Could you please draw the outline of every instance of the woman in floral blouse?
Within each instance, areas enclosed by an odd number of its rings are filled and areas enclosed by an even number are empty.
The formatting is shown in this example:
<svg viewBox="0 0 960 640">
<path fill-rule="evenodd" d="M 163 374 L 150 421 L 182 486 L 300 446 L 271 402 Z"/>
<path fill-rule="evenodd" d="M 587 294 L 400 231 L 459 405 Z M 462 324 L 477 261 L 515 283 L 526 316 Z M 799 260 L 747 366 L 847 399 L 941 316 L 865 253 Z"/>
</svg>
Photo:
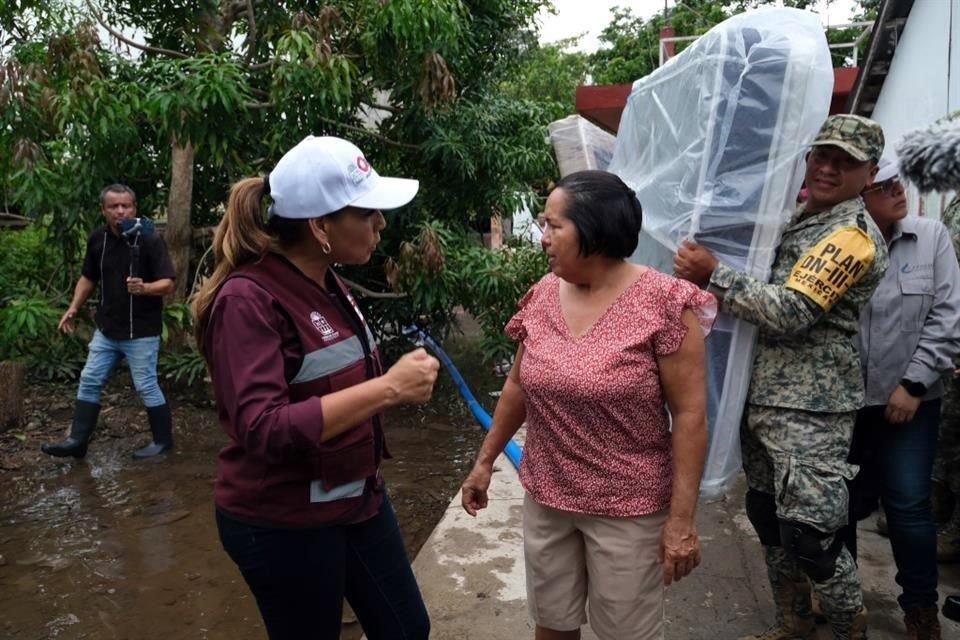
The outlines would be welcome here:
<svg viewBox="0 0 960 640">
<path fill-rule="evenodd" d="M 694 518 L 707 441 L 704 339 L 716 314 L 715 298 L 689 283 L 627 261 L 637 245 L 643 211 L 633 191 L 612 173 L 585 170 L 562 178 L 546 202 L 543 244 L 552 271 L 529 290 L 505 331 L 520 344 L 495 412 L 492 428 L 463 487 L 463 508 L 472 515 L 486 506 L 493 462 L 524 421 L 528 433 L 520 475 L 525 490 L 524 539 L 528 604 L 538 640 L 578 639 L 589 602 L 591 628 L 603 639 L 662 638 L 663 586 L 688 575 L 701 560 Z"/>
</svg>

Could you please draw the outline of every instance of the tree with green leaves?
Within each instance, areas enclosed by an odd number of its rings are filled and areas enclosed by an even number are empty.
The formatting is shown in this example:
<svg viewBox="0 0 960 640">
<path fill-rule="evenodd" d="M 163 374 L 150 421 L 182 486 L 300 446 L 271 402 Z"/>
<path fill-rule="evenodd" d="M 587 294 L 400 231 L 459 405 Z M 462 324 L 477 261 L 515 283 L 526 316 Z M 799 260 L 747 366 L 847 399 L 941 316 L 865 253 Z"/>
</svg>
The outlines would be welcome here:
<svg viewBox="0 0 960 640">
<path fill-rule="evenodd" d="M 567 116 L 575 112 L 575 96 L 577 87 L 587 83 L 589 67 L 589 58 L 587 54 L 576 50 L 579 38 L 568 38 L 544 44 L 532 43 L 523 51 L 516 67 L 500 85 L 500 92 L 504 97 L 525 100 L 538 101 L 549 106 L 549 115 L 551 120 L 556 120 Z"/>
<path fill-rule="evenodd" d="M 404 217 L 391 220 L 404 229 L 429 218 L 461 225 L 498 213 L 508 213 L 531 187 L 553 176 L 553 161 L 543 136 L 554 111 L 540 100 L 500 90 L 533 40 L 534 18 L 547 0 L 284 0 L 194 0 L 177 4 L 144 0 L 14 0 L 0 7 L 2 66 L 0 77 L 0 188 L 9 209 L 34 217 L 49 216 L 69 256 L 95 216 L 95 194 L 107 182 L 127 182 L 139 193 L 142 213 L 158 211 L 166 215 L 166 237 L 178 271 L 179 298 L 188 293 L 191 225 L 213 222 L 232 180 L 268 171 L 281 154 L 309 133 L 353 138 L 382 171 L 421 178 L 421 196 Z M 396 249 L 396 240 L 387 239 L 386 250 Z"/>
<path fill-rule="evenodd" d="M 601 46 L 590 58 L 591 73 L 596 84 L 613 84 L 630 83 L 651 73 L 659 66 L 661 28 L 670 26 L 677 37 L 701 35 L 717 24 L 737 13 L 773 4 L 775 0 L 678 0 L 665 14 L 659 13 L 647 19 L 637 16 L 629 7 L 613 7 L 611 20 L 600 36 Z M 827 32 L 828 41 L 832 43 L 852 42 L 860 32 L 856 28 Z M 875 0 L 861 0 L 861 11 L 855 16 L 855 20 L 869 20 L 876 16 Z M 812 9 L 817 0 L 785 0 L 784 5 L 800 9 Z M 834 55 L 835 66 L 844 65 L 845 53 L 838 53 Z M 681 51 L 690 43 L 680 41 L 674 46 L 677 52 Z"/>
</svg>

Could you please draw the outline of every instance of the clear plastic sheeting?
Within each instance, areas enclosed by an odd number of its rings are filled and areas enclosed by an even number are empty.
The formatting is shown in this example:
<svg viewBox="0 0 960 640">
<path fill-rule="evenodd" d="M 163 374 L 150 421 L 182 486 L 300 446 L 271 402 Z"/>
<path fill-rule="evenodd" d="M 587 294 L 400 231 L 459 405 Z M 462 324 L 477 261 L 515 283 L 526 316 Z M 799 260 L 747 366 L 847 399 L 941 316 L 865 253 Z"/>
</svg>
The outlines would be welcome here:
<svg viewBox="0 0 960 640">
<path fill-rule="evenodd" d="M 765 281 L 769 275 L 781 231 L 793 213 L 802 181 L 804 153 L 828 114 L 833 84 L 833 69 L 823 28 L 817 15 L 795 9 L 775 8 L 740 14 L 714 27 L 664 66 L 635 83 L 621 121 L 614 156 L 609 168 L 636 190 L 644 211 L 644 227 L 634 261 L 671 273 L 673 254 L 683 239 L 690 238 L 712 250 L 723 263 Z M 702 494 L 715 497 L 726 490 L 740 468 L 739 426 L 750 380 L 756 327 L 721 314 L 708 341 L 708 418 L 710 426 L 710 449 L 702 487 Z"/>
<path fill-rule="evenodd" d="M 554 148 L 561 176 L 583 170 L 595 169 L 606 170 L 613 156 L 616 139 L 613 135 L 576 114 L 551 123 L 548 128 L 550 141 Z"/>
</svg>

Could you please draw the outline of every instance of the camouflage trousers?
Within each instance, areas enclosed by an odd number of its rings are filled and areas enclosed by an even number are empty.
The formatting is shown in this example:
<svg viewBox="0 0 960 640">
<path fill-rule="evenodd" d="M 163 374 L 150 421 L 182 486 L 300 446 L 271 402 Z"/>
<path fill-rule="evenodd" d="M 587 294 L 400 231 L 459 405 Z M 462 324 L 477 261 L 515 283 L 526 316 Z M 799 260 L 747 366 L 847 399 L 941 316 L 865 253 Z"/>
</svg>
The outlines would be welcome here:
<svg viewBox="0 0 960 640">
<path fill-rule="evenodd" d="M 855 420 L 855 413 L 821 413 L 751 404 L 747 406 L 741 428 L 741 442 L 743 465 L 750 489 L 775 496 L 777 519 L 807 524 L 826 534 L 834 534 L 847 522 L 849 497 L 846 481 L 855 477 L 857 467 L 847 463 Z M 824 615 L 834 625 L 847 623 L 863 606 L 862 592 L 855 562 L 845 546 L 837 557 L 835 574 L 826 581 L 811 583 L 818 595 Z M 793 557 L 781 547 L 765 547 L 768 574 L 774 591 L 784 583 L 806 580 Z M 834 541 L 835 534 L 822 540 L 823 549 L 827 549 Z"/>
<path fill-rule="evenodd" d="M 943 398 L 940 434 L 934 466 L 933 478 L 947 485 L 954 496 L 960 498 L 960 390 L 955 383 L 951 383 L 946 386 L 946 392 Z"/>
</svg>

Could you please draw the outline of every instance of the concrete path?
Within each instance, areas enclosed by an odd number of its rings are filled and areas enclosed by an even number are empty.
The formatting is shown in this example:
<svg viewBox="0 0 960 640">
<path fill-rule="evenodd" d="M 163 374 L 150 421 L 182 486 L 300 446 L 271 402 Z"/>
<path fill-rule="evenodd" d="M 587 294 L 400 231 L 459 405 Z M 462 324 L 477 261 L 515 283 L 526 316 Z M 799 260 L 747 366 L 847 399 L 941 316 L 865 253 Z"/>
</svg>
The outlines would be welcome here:
<svg viewBox="0 0 960 640">
<path fill-rule="evenodd" d="M 414 567 L 432 619 L 434 640 L 515 640 L 534 637 L 526 612 L 522 540 L 522 490 L 516 472 L 504 457 L 499 458 L 490 492 L 490 506 L 474 519 L 461 510 L 459 494 L 451 502 L 447 512 L 415 560 Z M 703 563 L 692 575 L 666 592 L 666 637 L 670 640 L 726 640 L 761 631 L 772 622 L 772 606 L 761 549 L 743 511 L 741 487 L 736 487 L 728 498 L 700 505 L 698 526 L 703 548 Z M 861 570 L 870 617 L 871 640 L 891 640 L 905 637 L 896 600 L 897 588 L 889 542 L 872 530 L 872 519 L 860 524 Z M 960 593 L 960 566 L 941 567 L 941 594 Z M 960 625 L 944 620 L 943 638 L 960 638 Z M 829 640 L 828 629 L 820 628 L 819 640 Z M 585 628 L 583 638 L 596 638 Z"/>
</svg>

